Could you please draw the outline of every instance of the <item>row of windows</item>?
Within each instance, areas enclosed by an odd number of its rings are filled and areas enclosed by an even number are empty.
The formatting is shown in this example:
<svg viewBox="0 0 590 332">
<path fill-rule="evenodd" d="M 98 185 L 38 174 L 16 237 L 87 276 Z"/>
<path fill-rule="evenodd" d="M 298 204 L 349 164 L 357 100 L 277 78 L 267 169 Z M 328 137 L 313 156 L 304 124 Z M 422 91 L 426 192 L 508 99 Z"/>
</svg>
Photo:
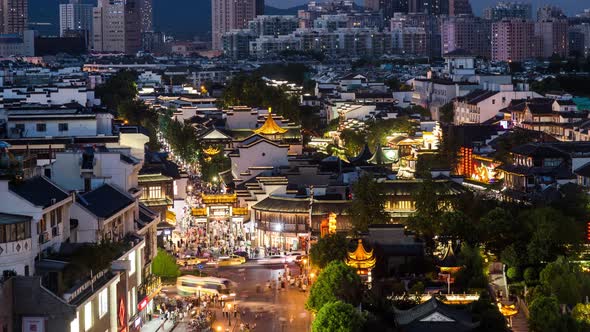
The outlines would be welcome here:
<svg viewBox="0 0 590 332">
<path fill-rule="evenodd" d="M 17 241 L 27 239 L 31 237 L 31 231 L 29 221 L 24 223 L 12 224 L 4 225 L 0 225 L 0 243 L 4 243 Z"/>
<path fill-rule="evenodd" d="M 46 132 L 47 130 L 47 124 L 43 123 L 40 123 L 36 124 L 36 131 L 39 132 Z M 62 132 L 64 131 L 68 131 L 69 129 L 69 124 L 67 123 L 59 123 L 58 126 L 58 130 Z M 26 125 L 22 124 L 16 124 L 14 128 L 24 131 Z"/>
</svg>

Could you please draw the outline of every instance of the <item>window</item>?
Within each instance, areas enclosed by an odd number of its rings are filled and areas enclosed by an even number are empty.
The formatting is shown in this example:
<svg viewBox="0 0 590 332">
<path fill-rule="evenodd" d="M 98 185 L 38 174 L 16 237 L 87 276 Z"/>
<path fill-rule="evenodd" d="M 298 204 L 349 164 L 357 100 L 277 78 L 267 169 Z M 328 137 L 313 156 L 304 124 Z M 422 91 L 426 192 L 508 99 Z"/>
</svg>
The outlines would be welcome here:
<svg viewBox="0 0 590 332">
<path fill-rule="evenodd" d="M 79 324 L 79 314 L 78 311 L 75 319 L 71 321 L 70 326 L 70 332 L 78 332 L 80 331 Z"/>
<path fill-rule="evenodd" d="M 99 305 L 98 309 L 99 311 L 99 318 L 102 318 L 108 311 L 108 288 L 106 288 L 100 292 L 99 297 Z"/>
<path fill-rule="evenodd" d="M 58 130 L 61 132 L 67 131 L 69 130 L 68 125 L 68 123 L 59 123 L 58 126 Z"/>
<path fill-rule="evenodd" d="M 42 123 L 40 123 L 36 125 L 36 130 L 39 132 L 46 132 L 46 124 Z"/>
<path fill-rule="evenodd" d="M 149 199 L 157 199 L 162 198 L 162 192 L 161 187 L 157 186 L 152 186 L 148 188 L 149 192 Z"/>
<path fill-rule="evenodd" d="M 84 330 L 87 331 L 91 329 L 92 327 L 92 302 L 89 302 L 85 304 L 84 309 Z"/>
<path fill-rule="evenodd" d="M 25 125 L 23 124 L 17 124 L 15 125 L 15 129 L 16 129 L 21 132 L 23 132 L 25 129 Z"/>
<path fill-rule="evenodd" d="M 130 262 L 130 270 L 129 274 L 132 275 L 135 273 L 136 267 L 136 255 L 135 251 L 134 251 L 129 254 L 128 258 Z"/>
<path fill-rule="evenodd" d="M 131 300 L 132 310 L 131 314 L 134 315 L 136 314 L 137 308 L 137 294 L 136 287 L 132 287 L 131 294 L 132 299 Z"/>
</svg>

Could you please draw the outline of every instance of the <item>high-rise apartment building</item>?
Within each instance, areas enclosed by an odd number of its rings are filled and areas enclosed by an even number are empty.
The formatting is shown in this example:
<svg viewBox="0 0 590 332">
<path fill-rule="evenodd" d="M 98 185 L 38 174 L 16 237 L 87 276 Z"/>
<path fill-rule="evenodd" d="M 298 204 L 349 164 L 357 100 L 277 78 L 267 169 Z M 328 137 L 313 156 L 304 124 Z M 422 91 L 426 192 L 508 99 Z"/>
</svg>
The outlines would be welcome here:
<svg viewBox="0 0 590 332">
<path fill-rule="evenodd" d="M 521 19 L 528 20 L 532 19 L 532 3 L 516 2 L 500 2 L 493 6 L 489 7 L 484 10 L 484 18 L 489 20 L 496 21 L 500 21 L 504 19 Z"/>
<path fill-rule="evenodd" d="M 408 13 L 427 13 L 433 15 L 449 15 L 449 0 L 408 0 Z"/>
<path fill-rule="evenodd" d="M 137 0 L 99 0 L 98 5 L 93 11 L 93 49 L 97 52 L 119 52 L 128 54 L 132 54 L 138 51 L 141 46 L 141 31 L 140 7 Z"/>
<path fill-rule="evenodd" d="M 393 41 L 393 51 L 396 53 L 401 53 L 432 57 L 439 57 L 441 53 L 441 45 L 440 18 L 436 16 L 425 13 L 415 13 L 403 14 L 399 13 L 394 15 L 390 22 L 390 29 L 392 33 Z"/>
<path fill-rule="evenodd" d="M 540 57 L 548 58 L 555 54 L 564 57 L 568 56 L 569 51 L 568 32 L 568 22 L 564 19 L 551 19 L 547 20 L 542 20 L 535 23 L 535 33 L 540 42 Z"/>
<path fill-rule="evenodd" d="M 28 0 L 0 0 L 0 33 L 8 34 L 12 34 L 16 33 L 21 34 L 27 29 L 28 19 Z"/>
<path fill-rule="evenodd" d="M 529 20 L 517 19 L 505 19 L 492 24 L 492 60 L 497 61 L 513 61 L 517 62 L 536 57 L 538 54 L 538 41 L 535 36 L 535 23 Z"/>
<path fill-rule="evenodd" d="M 470 15 L 461 15 L 452 17 L 444 18 L 441 25 L 442 51 L 443 55 L 458 49 L 468 50 L 472 55 L 489 58 L 491 54 L 490 48 L 491 30 L 491 25 L 490 21 Z"/>
<path fill-rule="evenodd" d="M 364 0 L 364 7 L 369 10 L 376 11 L 377 11 L 380 9 L 379 4 L 380 4 L 380 0 Z"/>
<path fill-rule="evenodd" d="M 409 0 L 379 0 L 379 8 L 381 11 L 386 22 L 394 16 L 394 13 L 407 13 L 409 9 Z"/>
<path fill-rule="evenodd" d="M 469 1 L 469 0 L 448 0 L 448 12 L 449 16 L 469 15 L 473 14 L 471 5 Z"/>
<path fill-rule="evenodd" d="M 261 2 L 258 0 L 212 0 L 212 48 L 215 50 L 223 50 L 222 38 L 223 34 L 233 29 L 242 29 L 247 27 L 249 21 L 253 19 L 256 15 L 257 10 L 257 6 Z"/>
<path fill-rule="evenodd" d="M 590 56 L 590 23 L 581 23 L 581 24 L 570 26 L 568 35 L 570 48 L 570 52 L 586 57 Z"/>
<path fill-rule="evenodd" d="M 64 37 L 67 33 L 69 36 L 73 32 L 84 36 L 87 42 L 92 35 L 93 15 L 93 6 L 89 4 L 83 4 L 79 3 L 79 0 L 71 0 L 68 4 L 59 4 L 60 26 L 60 36 Z"/>
<path fill-rule="evenodd" d="M 141 33 L 146 32 L 153 31 L 153 0 L 139 0 L 140 23 L 141 27 Z"/>
<path fill-rule="evenodd" d="M 256 16 L 264 15 L 265 7 L 265 0 L 257 0 L 256 3 Z"/>
<path fill-rule="evenodd" d="M 567 18 L 563 11 L 560 7 L 549 5 L 542 7 L 537 10 L 537 21 L 556 19 L 565 19 Z"/>
</svg>

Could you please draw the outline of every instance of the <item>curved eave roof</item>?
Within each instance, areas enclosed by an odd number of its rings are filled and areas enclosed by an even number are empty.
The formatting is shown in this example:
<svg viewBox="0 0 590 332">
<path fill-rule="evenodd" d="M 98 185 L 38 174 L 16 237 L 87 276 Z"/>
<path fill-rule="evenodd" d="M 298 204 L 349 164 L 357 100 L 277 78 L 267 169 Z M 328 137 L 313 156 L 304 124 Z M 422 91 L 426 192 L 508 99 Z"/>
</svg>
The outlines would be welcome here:
<svg viewBox="0 0 590 332">
<path fill-rule="evenodd" d="M 310 205 L 309 198 L 296 198 L 290 197 L 270 196 L 252 206 L 252 209 L 260 211 L 283 213 L 309 213 Z M 312 215 L 325 215 L 332 212 L 338 215 L 346 215 L 350 206 L 350 201 L 340 200 L 325 201 L 321 200 L 314 200 L 312 207 Z"/>
</svg>

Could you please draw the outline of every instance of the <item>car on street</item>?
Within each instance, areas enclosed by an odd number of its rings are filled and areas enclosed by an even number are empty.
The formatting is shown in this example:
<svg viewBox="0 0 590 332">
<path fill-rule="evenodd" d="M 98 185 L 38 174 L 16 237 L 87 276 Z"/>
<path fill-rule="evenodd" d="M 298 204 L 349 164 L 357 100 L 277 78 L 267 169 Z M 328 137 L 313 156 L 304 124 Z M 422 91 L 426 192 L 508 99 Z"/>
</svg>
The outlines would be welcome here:
<svg viewBox="0 0 590 332">
<path fill-rule="evenodd" d="M 272 255 L 259 259 L 258 262 L 260 264 L 282 264 L 287 263 L 287 256 L 279 255 Z"/>
<path fill-rule="evenodd" d="M 246 258 L 236 255 L 230 255 L 232 256 L 219 257 L 218 261 L 217 262 L 218 266 L 223 266 L 238 265 L 242 264 L 246 262 Z"/>
<path fill-rule="evenodd" d="M 295 261 L 296 263 L 301 264 L 306 263 L 308 260 L 309 259 L 307 255 L 304 254 L 300 254 L 296 256 Z"/>
<path fill-rule="evenodd" d="M 235 255 L 243 257 L 247 260 L 249 259 L 249 256 L 247 252 L 245 251 L 235 251 L 234 254 Z"/>
<path fill-rule="evenodd" d="M 199 257 L 184 257 L 186 258 L 181 258 L 177 259 L 176 263 L 180 266 L 184 267 L 197 265 L 205 262 L 209 259 L 205 258 Z"/>
</svg>

